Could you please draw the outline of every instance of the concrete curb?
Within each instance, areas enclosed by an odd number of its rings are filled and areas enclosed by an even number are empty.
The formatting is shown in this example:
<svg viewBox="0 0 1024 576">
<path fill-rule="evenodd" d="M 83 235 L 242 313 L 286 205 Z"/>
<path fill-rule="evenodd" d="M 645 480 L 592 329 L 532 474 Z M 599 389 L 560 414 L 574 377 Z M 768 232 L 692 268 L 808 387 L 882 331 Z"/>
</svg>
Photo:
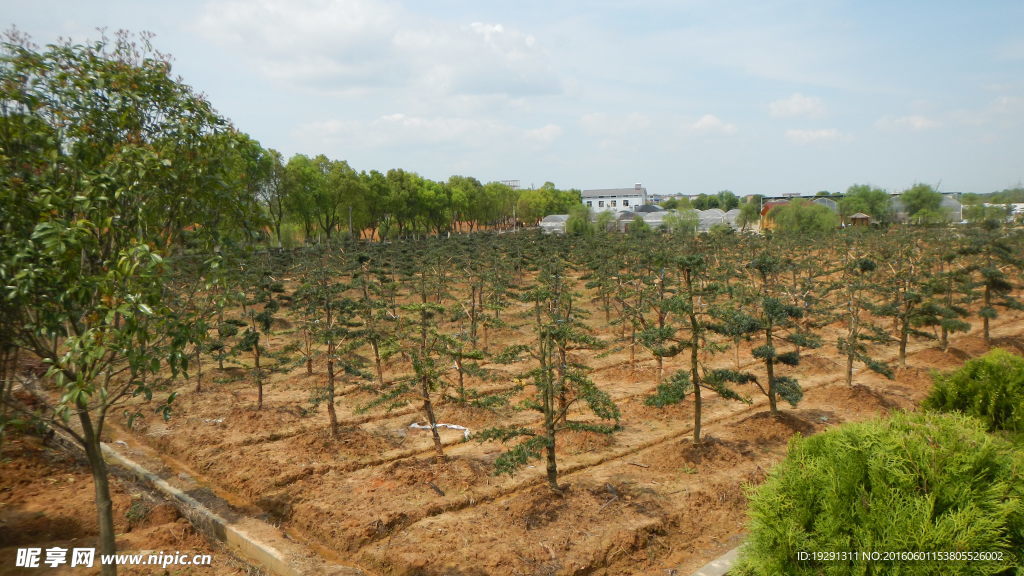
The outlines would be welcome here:
<svg viewBox="0 0 1024 576">
<path fill-rule="evenodd" d="M 104 442 L 102 449 L 107 463 L 125 470 L 138 480 L 169 498 L 197 529 L 208 536 L 225 544 L 242 559 L 264 569 L 277 576 L 367 576 L 361 569 L 330 563 L 302 544 L 288 539 L 282 531 L 261 520 L 233 512 L 227 504 L 211 492 L 199 486 L 186 473 L 171 477 L 158 475 Z M 202 501 L 189 493 L 202 494 Z"/>
<path fill-rule="evenodd" d="M 724 576 L 734 565 L 738 557 L 742 545 L 729 551 L 723 555 L 710 562 L 696 571 L 692 576 Z"/>
</svg>

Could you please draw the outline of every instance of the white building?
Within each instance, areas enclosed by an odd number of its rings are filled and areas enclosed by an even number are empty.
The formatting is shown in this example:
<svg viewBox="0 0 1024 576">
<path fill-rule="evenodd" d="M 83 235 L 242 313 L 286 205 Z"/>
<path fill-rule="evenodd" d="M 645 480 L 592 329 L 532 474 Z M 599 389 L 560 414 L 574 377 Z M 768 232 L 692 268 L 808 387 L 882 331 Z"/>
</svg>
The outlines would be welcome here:
<svg viewBox="0 0 1024 576">
<path fill-rule="evenodd" d="M 582 203 L 594 212 L 609 211 L 634 211 L 636 207 L 648 204 L 648 196 L 646 188 L 638 183 L 633 188 L 582 190 Z"/>
</svg>

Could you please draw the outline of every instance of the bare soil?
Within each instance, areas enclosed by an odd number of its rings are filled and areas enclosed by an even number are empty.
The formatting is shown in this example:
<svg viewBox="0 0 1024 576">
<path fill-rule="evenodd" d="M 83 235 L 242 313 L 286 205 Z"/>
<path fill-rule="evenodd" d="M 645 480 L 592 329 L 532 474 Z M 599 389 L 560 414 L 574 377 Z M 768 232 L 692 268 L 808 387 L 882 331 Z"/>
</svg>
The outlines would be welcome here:
<svg viewBox="0 0 1024 576">
<path fill-rule="evenodd" d="M 98 563 L 92 568 L 63 566 L 54 569 L 41 562 L 39 568 L 15 568 L 18 548 L 95 548 L 98 532 L 92 478 L 87 468 L 65 453 L 45 444 L 37 437 L 16 435 L 8 437 L 0 448 L 0 575 L 29 574 L 73 574 L 77 576 L 99 573 Z M 211 566 L 168 566 L 166 572 L 158 567 L 138 566 L 119 567 L 119 574 L 147 574 L 234 576 L 246 574 L 245 568 L 226 553 L 208 544 L 178 512 L 171 504 L 156 499 L 130 482 L 114 477 L 111 482 L 118 553 L 212 555 Z"/>
<path fill-rule="evenodd" d="M 562 494 L 554 494 L 545 486 L 543 462 L 536 461 L 513 476 L 494 476 L 493 462 L 507 447 L 464 439 L 461 430 L 441 429 L 447 460 L 434 459 L 430 432 L 409 427 L 425 420 L 417 403 L 391 411 L 360 411 L 374 396 L 350 382 L 335 403 L 343 431 L 336 439 L 329 435 L 324 406 L 310 410 L 310 392 L 326 375 L 320 362 L 310 377 L 303 367 L 272 377 L 265 387 L 264 409 L 256 411 L 256 392 L 243 366 L 221 371 L 207 367 L 202 393 L 193 393 L 194 381 L 179 386 L 174 418 L 166 423 L 151 417 L 131 431 L 119 430 L 111 438 L 155 448 L 168 456 L 168 465 L 195 477 L 245 510 L 263 514 L 294 539 L 305 541 L 332 560 L 386 575 L 687 574 L 741 542 L 747 521 L 745 489 L 762 481 L 796 434 L 809 435 L 838 424 L 916 408 L 931 386 L 931 371 L 951 369 L 987 350 L 977 327 L 942 352 L 921 341 L 912 343 L 907 366 L 892 380 L 858 369 L 853 388 L 842 382 L 843 365 L 832 345 L 806 354 L 800 367 L 785 372 L 799 379 L 806 395 L 795 409 L 780 401 L 780 415 L 769 414 L 766 399 L 753 384 L 738 387 L 753 403 L 730 402 L 704 391 L 704 444 L 692 445 L 693 399 L 663 409 L 644 405 L 644 397 L 655 390 L 655 363 L 639 349 L 632 369 L 628 347 L 605 355 L 578 358 L 593 367 L 592 378 L 615 399 L 621 411 L 621 430 L 610 437 L 588 432 L 570 432 L 557 439 Z M 89 478 L 22 442 L 7 449 L 0 495 L 0 554 L 7 555 L 16 545 L 89 539 L 95 532 Z M 133 500 L 130 486 L 117 484 L 116 505 L 124 547 L 198 549 L 203 545 L 179 520 L 129 527 L 123 516 Z M 494 412 L 443 401 L 436 406 L 438 421 L 478 430 L 499 424 L 536 422 L 537 414 L 507 407 Z M 1024 351 L 1024 325 L 1021 315 L 1001 314 L 993 329 L 997 345 Z M 508 390 L 514 383 L 515 368 L 492 366 L 510 376 L 469 383 L 479 389 Z M 528 340 L 528 332 L 512 327 L 490 335 L 492 348 Z M 732 352 L 708 360 L 714 365 L 732 367 Z M 408 368 L 393 360 L 386 376 L 394 379 Z M 745 343 L 740 355 L 746 368 L 756 371 Z M 684 368 L 683 358 L 667 361 L 665 373 Z M 281 335 L 270 344 L 282 346 L 291 336 Z"/>
</svg>

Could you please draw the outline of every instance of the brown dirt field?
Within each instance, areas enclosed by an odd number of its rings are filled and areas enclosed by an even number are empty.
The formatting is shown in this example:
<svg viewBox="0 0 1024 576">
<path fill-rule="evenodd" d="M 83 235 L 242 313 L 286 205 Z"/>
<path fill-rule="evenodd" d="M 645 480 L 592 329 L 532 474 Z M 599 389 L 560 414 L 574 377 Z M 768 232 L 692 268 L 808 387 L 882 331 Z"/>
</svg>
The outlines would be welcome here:
<svg viewBox="0 0 1024 576">
<path fill-rule="evenodd" d="M 782 372 L 799 378 L 806 395 L 795 409 L 780 400 L 781 416 L 771 417 L 764 397 L 753 384 L 738 387 L 753 405 L 727 401 L 704 391 L 704 446 L 692 445 L 693 399 L 663 409 L 646 406 L 642 400 L 655 389 L 655 365 L 641 348 L 631 371 L 629 346 L 593 359 L 576 353 L 593 367 L 592 379 L 612 396 L 621 410 L 621 430 L 609 437 L 587 432 L 566 433 L 557 440 L 563 495 L 551 495 L 544 483 L 544 463 L 536 460 L 513 476 L 493 476 L 493 462 L 505 450 L 499 443 L 464 442 L 461 430 L 440 429 L 448 462 L 435 462 L 430 431 L 410 429 L 410 424 L 425 421 L 417 404 L 386 412 L 380 409 L 359 411 L 373 396 L 354 386 L 343 386 L 335 405 L 344 430 L 337 439 L 329 437 L 324 406 L 309 411 L 310 390 L 325 374 L 319 361 L 310 377 L 303 367 L 271 376 L 265 387 L 264 410 L 255 411 L 255 388 L 238 368 L 220 371 L 207 364 L 203 393 L 193 393 L 194 381 L 180 385 L 173 419 L 164 424 L 151 417 L 133 431 L 116 431 L 114 436 L 131 444 L 145 443 L 165 454 L 171 467 L 186 472 L 246 511 L 265 514 L 294 539 L 308 542 L 338 562 L 356 565 L 372 573 L 393 575 L 686 574 L 741 542 L 746 523 L 745 486 L 758 484 L 784 455 L 793 434 L 808 435 L 843 422 L 871 418 L 896 409 L 913 410 L 931 388 L 930 371 L 950 369 L 985 351 L 978 328 L 954 339 L 945 354 L 920 341 L 910 343 L 908 364 L 892 381 L 858 368 L 855 387 L 845 387 L 834 345 L 805 353 L 800 367 Z M 536 413 L 506 407 L 495 412 L 440 401 L 436 408 L 438 421 L 466 426 L 473 432 L 498 424 L 535 422 Z M 1024 316 L 1006 313 L 993 324 L 997 343 L 1018 351 L 1024 349 Z M 527 331 L 513 327 L 490 333 L 491 349 L 525 340 Z M 481 390 L 506 390 L 514 383 L 509 377 L 485 382 L 471 379 L 469 384 Z M 712 365 L 732 368 L 735 356 L 729 351 L 712 359 Z M 399 377 L 406 367 L 398 360 L 389 363 L 387 378 Z M 744 368 L 760 372 L 750 361 L 750 342 L 740 350 Z M 91 492 L 67 499 L 90 511 Z M 685 366 L 683 357 L 666 361 L 666 375 Z M 54 517 L 72 514 L 58 506 L 44 507 Z M 823 340 L 835 342 L 834 333 L 826 331 Z M 507 375 L 521 369 L 499 367 Z M 526 396 L 513 396 L 513 406 Z"/>
<path fill-rule="evenodd" d="M 87 468 L 63 452 L 44 445 L 35 437 L 15 435 L 7 438 L 0 449 L 0 575 L 55 574 L 83 575 L 98 574 L 100 568 L 68 567 L 50 568 L 41 561 L 39 568 L 15 568 L 17 548 L 95 547 L 98 533 L 92 478 Z M 155 499 L 129 482 L 115 477 L 110 480 L 119 553 L 212 555 L 212 566 L 168 566 L 167 571 L 149 566 L 119 567 L 119 574 L 136 575 L 148 574 L 238 576 L 246 574 L 244 566 L 222 551 L 209 545 L 177 511 L 172 505 Z"/>
</svg>

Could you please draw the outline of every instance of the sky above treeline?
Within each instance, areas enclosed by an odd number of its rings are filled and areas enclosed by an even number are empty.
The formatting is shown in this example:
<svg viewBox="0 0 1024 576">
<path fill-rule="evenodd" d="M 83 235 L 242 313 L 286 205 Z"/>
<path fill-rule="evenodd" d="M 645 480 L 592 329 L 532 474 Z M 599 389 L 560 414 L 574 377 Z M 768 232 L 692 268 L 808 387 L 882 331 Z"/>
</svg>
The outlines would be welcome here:
<svg viewBox="0 0 1024 576">
<path fill-rule="evenodd" d="M 809 0 L 781 1 L 591 0 L 587 1 L 181 0 L 169 4 L 152 0 L 0 0 L 4 19 L 41 45 L 66 37 L 81 41 L 99 38 L 98 28 L 154 32 L 154 46 L 174 57 L 174 73 L 208 97 L 219 112 L 267 148 L 346 160 L 357 170 L 401 168 L 441 181 L 456 173 L 486 181 L 519 180 L 524 188 L 552 181 L 560 188 L 616 188 L 642 183 L 654 194 L 699 194 L 728 189 L 740 195 L 843 191 L 852 184 L 872 184 L 895 192 L 923 182 L 946 192 L 989 192 L 1021 185 L 1024 169 L 1024 1 Z"/>
</svg>

